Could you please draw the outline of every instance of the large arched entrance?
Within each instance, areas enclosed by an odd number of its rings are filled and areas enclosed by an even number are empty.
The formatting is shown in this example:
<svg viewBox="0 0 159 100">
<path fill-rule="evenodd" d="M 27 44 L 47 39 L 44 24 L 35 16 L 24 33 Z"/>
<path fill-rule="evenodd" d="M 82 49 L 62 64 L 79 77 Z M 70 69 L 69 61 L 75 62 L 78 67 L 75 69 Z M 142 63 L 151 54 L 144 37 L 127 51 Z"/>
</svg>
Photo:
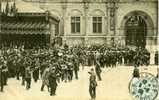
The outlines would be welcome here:
<svg viewBox="0 0 159 100">
<path fill-rule="evenodd" d="M 147 26 L 145 20 L 139 15 L 135 15 L 135 14 L 131 16 L 129 16 L 129 17 L 125 24 L 125 33 L 126 37 L 125 41 L 126 45 L 130 46 L 143 47 L 143 49 L 146 45 L 146 40 L 147 30 Z"/>
<path fill-rule="evenodd" d="M 136 11 L 131 11 L 125 15 L 124 15 L 120 25 L 120 28 L 119 33 L 122 37 L 123 35 L 121 42 L 123 46 L 133 47 L 136 46 L 140 46 L 144 47 L 148 49 L 150 49 L 150 46 L 155 42 L 155 38 L 152 37 L 156 36 L 154 25 L 152 18 L 153 17 L 148 14 L 148 13 L 138 10 L 134 10 Z"/>
</svg>

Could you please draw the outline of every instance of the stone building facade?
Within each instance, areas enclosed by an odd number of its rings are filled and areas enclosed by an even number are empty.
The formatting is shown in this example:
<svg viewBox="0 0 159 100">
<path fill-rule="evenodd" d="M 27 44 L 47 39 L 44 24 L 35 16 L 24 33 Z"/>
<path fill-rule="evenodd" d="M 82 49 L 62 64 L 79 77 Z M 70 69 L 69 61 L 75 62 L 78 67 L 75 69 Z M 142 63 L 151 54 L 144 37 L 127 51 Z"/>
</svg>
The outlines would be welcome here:
<svg viewBox="0 0 159 100">
<path fill-rule="evenodd" d="M 55 24 L 55 22 L 50 21 L 50 28 L 51 40 L 52 42 L 55 37 L 60 37 L 62 38 L 62 42 L 67 44 L 70 45 L 80 45 L 78 44 L 87 45 L 94 45 L 105 44 L 111 46 L 115 45 L 126 46 L 124 45 L 131 46 L 142 46 L 147 48 L 148 49 L 152 49 L 152 48 L 156 49 L 157 43 L 157 37 L 158 39 L 157 33 L 158 29 L 157 24 L 158 19 L 157 21 L 158 15 L 157 17 L 158 7 L 158 0 L 22 0 L 24 1 L 44 10 L 44 11 L 48 11 L 51 17 L 57 20 L 58 23 Z"/>
</svg>

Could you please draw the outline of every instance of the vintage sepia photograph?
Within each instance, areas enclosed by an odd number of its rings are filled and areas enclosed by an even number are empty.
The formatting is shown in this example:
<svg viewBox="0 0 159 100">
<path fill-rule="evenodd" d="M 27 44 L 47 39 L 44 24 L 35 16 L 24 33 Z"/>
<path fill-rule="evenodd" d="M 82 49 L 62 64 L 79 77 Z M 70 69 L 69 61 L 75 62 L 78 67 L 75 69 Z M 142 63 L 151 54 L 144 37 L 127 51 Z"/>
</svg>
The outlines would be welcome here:
<svg viewBox="0 0 159 100">
<path fill-rule="evenodd" d="M 0 100 L 159 100 L 159 54 L 158 13 L 158 0 L 0 0 Z"/>
</svg>

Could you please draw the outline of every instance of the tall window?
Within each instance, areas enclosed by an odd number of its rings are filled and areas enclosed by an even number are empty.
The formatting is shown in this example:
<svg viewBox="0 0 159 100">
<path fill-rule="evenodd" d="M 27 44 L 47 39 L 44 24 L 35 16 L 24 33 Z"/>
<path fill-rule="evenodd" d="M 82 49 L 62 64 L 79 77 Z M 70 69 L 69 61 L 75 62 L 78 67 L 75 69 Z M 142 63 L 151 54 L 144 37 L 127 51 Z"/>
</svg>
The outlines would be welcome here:
<svg viewBox="0 0 159 100">
<path fill-rule="evenodd" d="M 80 33 L 80 17 L 71 17 L 71 32 L 74 33 Z"/>
<path fill-rule="evenodd" d="M 102 17 L 93 17 L 93 33 L 102 33 Z"/>
</svg>

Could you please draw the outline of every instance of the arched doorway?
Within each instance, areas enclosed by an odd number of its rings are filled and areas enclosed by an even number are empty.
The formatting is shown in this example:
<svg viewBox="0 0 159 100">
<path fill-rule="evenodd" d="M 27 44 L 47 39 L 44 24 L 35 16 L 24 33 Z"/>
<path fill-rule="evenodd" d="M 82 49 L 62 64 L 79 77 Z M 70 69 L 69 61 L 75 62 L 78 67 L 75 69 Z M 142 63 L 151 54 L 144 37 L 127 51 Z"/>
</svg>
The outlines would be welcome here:
<svg viewBox="0 0 159 100">
<path fill-rule="evenodd" d="M 132 47 L 133 46 L 140 46 L 144 47 L 148 49 L 151 49 L 151 45 L 154 45 L 156 39 L 157 38 L 153 36 L 157 36 L 153 20 L 152 21 L 152 16 L 147 13 L 143 11 L 137 10 L 133 10 L 135 11 L 131 11 L 124 15 L 123 16 L 122 21 L 121 19 L 121 24 L 120 21 L 119 20 L 120 26 L 119 31 L 119 35 L 123 36 L 121 38 L 121 44 L 124 46 Z M 139 23 L 138 26 L 135 27 L 136 23 L 134 22 Z M 132 42 L 133 40 L 137 42 L 135 44 L 134 41 L 132 45 Z M 139 27 L 138 29 L 136 28 Z M 131 36 L 131 40 L 130 38 Z M 132 21 L 133 20 L 135 21 Z M 134 30 L 135 29 L 137 30 Z M 133 36 L 135 37 L 132 37 Z M 144 37 L 146 38 L 143 38 Z M 142 41 L 144 42 L 141 42 Z"/>
<path fill-rule="evenodd" d="M 147 25 L 145 21 L 142 17 L 143 16 L 138 15 L 134 15 L 136 14 L 129 16 L 129 17 L 126 22 L 125 25 L 125 33 L 126 37 L 125 42 L 127 46 L 132 46 L 141 47 L 145 48 L 146 44 L 147 29 Z"/>
</svg>

